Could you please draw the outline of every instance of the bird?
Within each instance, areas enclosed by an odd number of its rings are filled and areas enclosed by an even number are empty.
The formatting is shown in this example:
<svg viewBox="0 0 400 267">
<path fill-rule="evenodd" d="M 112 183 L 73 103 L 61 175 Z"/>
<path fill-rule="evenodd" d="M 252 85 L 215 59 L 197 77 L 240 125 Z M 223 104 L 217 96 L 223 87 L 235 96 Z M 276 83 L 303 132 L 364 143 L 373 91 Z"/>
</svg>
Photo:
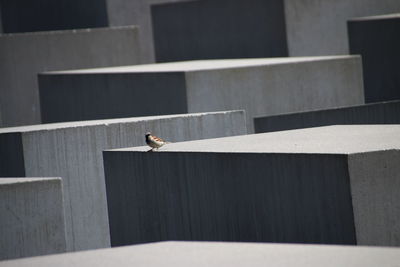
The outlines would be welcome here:
<svg viewBox="0 0 400 267">
<path fill-rule="evenodd" d="M 151 147 L 152 149 L 148 151 L 154 151 L 154 149 L 158 149 L 157 150 L 164 145 L 170 143 L 156 136 L 151 134 L 151 132 L 147 132 L 145 135 L 145 140 L 147 145 Z"/>
</svg>

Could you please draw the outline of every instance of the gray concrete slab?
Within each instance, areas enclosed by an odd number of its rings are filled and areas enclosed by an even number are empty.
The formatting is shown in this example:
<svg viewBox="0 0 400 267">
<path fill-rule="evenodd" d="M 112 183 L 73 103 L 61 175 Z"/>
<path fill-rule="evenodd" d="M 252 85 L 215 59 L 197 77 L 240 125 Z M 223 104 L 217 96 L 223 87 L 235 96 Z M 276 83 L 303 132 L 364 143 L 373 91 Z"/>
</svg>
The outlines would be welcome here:
<svg viewBox="0 0 400 267">
<path fill-rule="evenodd" d="M 27 257 L 66 252 L 66 239 L 63 198 L 62 193 L 62 184 L 60 178 L 0 178 L 0 260 L 16 258 Z"/>
<path fill-rule="evenodd" d="M 102 150 L 107 149 L 141 145 L 145 145 L 144 134 L 149 131 L 172 142 L 244 134 L 246 133 L 245 118 L 243 111 L 221 112 L 132 118 L 108 120 L 49 124 L 0 129 L 0 176 L 55 176 L 62 177 L 66 211 L 67 247 L 69 251 L 74 250 L 92 249 L 110 246 L 109 230 L 102 154 Z"/>
<path fill-rule="evenodd" d="M 388 100 L 400 99 L 400 52 L 398 48 L 400 45 L 400 37 L 398 33 L 400 32 L 400 13 L 390 15 L 369 17 L 358 18 L 348 21 L 348 28 L 350 51 L 353 54 L 359 54 L 362 56 L 364 77 L 365 95 L 365 102 L 389 101 Z"/>
<path fill-rule="evenodd" d="M 107 28 L 65 31 L 16 34 L 5 34 L 0 36 L 0 105 L 2 109 L 3 126 L 14 126 L 40 123 L 40 113 L 37 74 L 43 71 L 112 66 L 139 64 L 138 29 L 135 27 L 122 27 L 120 28 Z"/>
<path fill-rule="evenodd" d="M 327 55 L 348 54 L 349 50 L 346 26 L 346 22 L 349 18 L 363 16 L 377 15 L 398 12 L 400 11 L 400 1 L 396 0 L 338 0 L 332 1 L 310 0 L 285 0 L 285 12 L 289 53 L 290 56 L 308 56 Z"/>
<path fill-rule="evenodd" d="M 233 1 L 229 0 L 203 0 L 201 1 L 188 1 L 155 5 L 151 7 L 156 62 L 166 62 L 188 60 L 211 59 L 281 57 L 288 56 L 283 1 L 281 0 L 237 0 Z"/>
<path fill-rule="evenodd" d="M 245 109 L 247 114 L 247 128 L 253 133 L 253 117 L 332 107 L 353 105 L 363 103 L 363 90 L 360 58 L 355 56 L 332 57 L 252 59 L 212 60 L 166 63 L 109 68 L 51 72 L 43 73 L 39 77 L 42 117 L 43 122 L 51 122 L 90 119 L 190 112 L 198 112 L 235 109 Z"/>
<path fill-rule="evenodd" d="M 104 159 L 112 246 L 167 240 L 236 241 L 377 245 L 386 246 L 400 246 L 400 230 L 398 226 L 400 196 L 395 192 L 400 181 L 400 173 L 397 166 L 400 159 L 400 125 L 340 125 L 323 127 L 167 144 L 155 153 L 146 153 L 144 147 L 118 149 L 104 152 Z"/>
<path fill-rule="evenodd" d="M 164 242 L 159 243 L 106 249 L 33 258 L 0 262 L 0 266 L 4 267 L 25 266 L 33 267 L 40 266 L 91 266 L 95 267 L 112 266 L 144 266 L 148 267 L 159 266 L 175 267 L 180 266 L 189 266 L 198 267 L 203 266 L 216 267 L 247 266 L 262 267 L 266 266 L 277 267 L 318 267 L 322 266 L 333 267 L 339 266 L 358 267 L 378 266 L 387 267 L 396 266 L 400 260 L 400 252 L 398 248 L 388 248 L 345 246 L 299 245 L 275 244 L 233 243 L 203 242 Z"/>
<path fill-rule="evenodd" d="M 363 105 L 319 110 L 284 114 L 273 116 L 258 117 L 254 119 L 255 131 L 257 133 L 277 131 L 313 127 L 340 124 L 400 124 L 400 101 L 391 101 L 389 102 L 385 102 Z"/>
</svg>

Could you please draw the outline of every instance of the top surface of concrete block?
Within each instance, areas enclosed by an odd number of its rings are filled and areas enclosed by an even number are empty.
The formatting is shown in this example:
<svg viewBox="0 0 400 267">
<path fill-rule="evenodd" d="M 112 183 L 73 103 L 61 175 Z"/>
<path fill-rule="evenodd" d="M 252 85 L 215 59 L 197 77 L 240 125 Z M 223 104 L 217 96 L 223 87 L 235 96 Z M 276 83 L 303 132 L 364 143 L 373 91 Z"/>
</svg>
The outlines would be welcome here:
<svg viewBox="0 0 400 267">
<path fill-rule="evenodd" d="M 0 179 L 0 185 L 12 184 L 21 183 L 40 182 L 42 182 L 54 180 L 61 180 L 61 178 L 54 177 L 40 178 L 33 178 L 27 177 L 21 178 L 17 178 L 11 177 L 13 178 L 7 178 L 3 177 L 1 178 Z"/>
<path fill-rule="evenodd" d="M 172 115 L 152 116 L 148 116 L 128 118 L 114 119 L 97 120 L 79 121 L 58 123 L 54 123 L 33 125 L 16 127 L 12 127 L 0 128 L 0 134 L 11 133 L 22 133 L 26 132 L 47 131 L 62 129 L 71 128 L 85 127 L 102 125 L 106 126 L 114 124 L 128 123 L 137 122 L 159 120 L 165 119 L 182 118 L 201 117 L 201 116 L 217 114 L 218 115 L 237 113 L 241 113 L 244 111 L 224 111 L 220 112 L 212 112 L 196 113 L 182 114 Z"/>
<path fill-rule="evenodd" d="M 274 65 L 308 62 L 318 61 L 348 59 L 358 57 L 356 56 L 323 56 L 321 57 L 307 57 L 285 58 L 270 58 L 236 59 L 212 60 L 197 60 L 180 62 L 164 63 L 117 67 L 99 68 L 62 71 L 51 71 L 43 73 L 47 75 L 52 74 L 56 75 L 65 74 L 91 74 L 114 73 L 131 73 L 154 72 L 179 72 L 202 71 L 222 69 L 239 68 Z"/>
<path fill-rule="evenodd" d="M 400 17 L 400 13 L 394 13 L 392 14 L 381 15 L 373 16 L 369 16 L 354 18 L 353 18 L 348 21 L 366 21 L 377 20 L 394 19 L 399 19 Z"/>
<path fill-rule="evenodd" d="M 333 154 L 348 154 L 395 149 L 400 149 L 400 125 L 335 125 L 337 126 L 318 127 L 314 128 L 248 135 L 176 143 L 166 145 L 159 149 L 160 152 L 205 152 L 228 153 L 300 153 Z M 139 147 L 135 148 L 129 148 L 117 149 L 113 151 L 147 151 L 146 147 Z"/>
<path fill-rule="evenodd" d="M 93 266 L 97 267 L 110 266 L 172 266 L 190 266 L 195 267 L 199 266 L 222 267 L 242 266 L 299 267 L 341 266 L 356 267 L 379 266 L 383 267 L 396 266 L 400 260 L 400 249 L 394 248 L 343 246 L 303 245 L 271 244 L 236 243 L 200 242 L 163 242 L 143 245 L 121 247 L 109 249 L 102 249 L 91 251 L 39 257 L 17 260 L 0 262 L 0 266 L 4 267 L 25 266 L 33 267 L 38 266 Z"/>
</svg>

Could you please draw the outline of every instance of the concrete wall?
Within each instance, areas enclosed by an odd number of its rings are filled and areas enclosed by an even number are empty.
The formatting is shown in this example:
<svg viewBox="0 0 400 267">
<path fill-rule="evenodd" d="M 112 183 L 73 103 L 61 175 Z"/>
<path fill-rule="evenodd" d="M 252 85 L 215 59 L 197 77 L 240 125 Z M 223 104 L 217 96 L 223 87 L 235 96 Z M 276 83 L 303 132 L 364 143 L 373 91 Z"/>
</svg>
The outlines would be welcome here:
<svg viewBox="0 0 400 267">
<path fill-rule="evenodd" d="M 349 20 L 348 25 L 350 52 L 353 54 L 361 54 L 363 63 L 365 92 L 365 101 L 369 102 L 388 101 L 386 100 L 400 99 L 400 53 L 399 49 L 400 45 L 400 13 L 390 16 L 367 17 L 359 19 Z"/>
<path fill-rule="evenodd" d="M 354 154 L 349 156 L 349 171 L 352 178 L 351 183 L 352 197 L 357 239 L 359 245 L 389 246 L 400 246 L 400 227 L 398 223 L 400 216 L 400 197 L 397 190 L 400 186 L 400 150 L 392 150 L 390 151 L 380 151 L 372 153 L 360 154 Z"/>
<path fill-rule="evenodd" d="M 61 178 L 0 178 L 0 252 L 0 260 L 57 253 L 61 253 L 66 251 L 66 242 L 63 199 L 62 194 Z"/>
<path fill-rule="evenodd" d="M 349 18 L 363 16 L 400 12 L 400 1 L 396 0 L 285 0 L 285 10 L 288 45 L 290 56 L 307 56 L 328 55 L 347 54 L 349 53 L 346 28 L 346 22 Z"/>
<path fill-rule="evenodd" d="M 67 245 L 68 251 L 108 247 L 110 243 L 104 175 L 102 160 L 102 150 L 107 149 L 143 145 L 145 144 L 144 135 L 148 130 L 170 142 L 217 137 L 246 134 L 244 111 L 228 112 L 137 118 L 97 121 L 78 122 L 32 126 L 0 129 L 0 139 L 5 138 L 0 151 L 0 160 L 8 156 L 6 174 L 0 172 L 0 176 L 15 176 L 23 173 L 27 176 L 58 176 L 63 178 L 64 193 L 66 212 Z"/>
<path fill-rule="evenodd" d="M 0 104 L 2 111 L 3 126 L 12 126 L 41 123 L 40 117 L 39 96 L 37 80 L 37 73 L 44 71 L 96 67 L 126 65 L 139 63 L 137 28 L 133 27 L 124 27 L 122 28 L 113 28 L 89 30 L 48 32 L 21 34 L 6 34 L 0 36 L 0 88 Z"/>
<path fill-rule="evenodd" d="M 352 56 L 336 57 L 285 58 L 265 59 L 213 60 L 179 62 L 115 68 L 53 72 L 45 73 L 39 76 L 42 117 L 44 122 L 135 116 L 184 112 L 202 112 L 220 110 L 245 109 L 247 113 L 247 128 L 253 133 L 253 117 L 259 116 L 332 107 L 353 105 L 363 103 L 362 74 L 360 57 Z"/>
<path fill-rule="evenodd" d="M 225 242 L 227 243 L 209 242 L 163 242 L 161 243 L 140 245 L 73 253 L 68 253 L 55 256 L 48 256 L 2 262 L 0 266 L 5 267 L 47 267 L 54 266 L 65 267 L 73 265 L 78 266 L 103 267 L 112 265 L 116 263 L 122 267 L 129 266 L 186 266 L 199 267 L 206 266 L 213 267 L 230 266 L 234 267 L 249 266 L 257 267 L 274 266 L 301 267 L 318 267 L 322 266 L 331 267 L 343 266 L 354 267 L 364 266 L 369 267 L 379 266 L 384 267 L 394 267 L 400 260 L 400 250 L 396 248 L 383 248 L 348 246 L 292 245 L 284 244 L 262 244 Z"/>
<path fill-rule="evenodd" d="M 319 110 L 313 111 L 292 113 L 273 116 L 259 117 L 254 119 L 255 131 L 256 133 L 286 130 L 311 127 L 340 124 L 400 124 L 400 101 L 392 101 L 390 102 L 377 103 L 371 104 L 339 108 Z"/>
<path fill-rule="evenodd" d="M 88 0 L 82 1 L 60 0 L 56 2 L 51 0 L 28 1 L 24 0 L 15 0 L 11 1 L 5 0 L 1 0 L 3 27 L 5 33 L 13 33 L 56 30 L 102 27 L 106 27 L 108 23 L 105 0 Z"/>
<path fill-rule="evenodd" d="M 166 62 L 199 59 L 249 58 L 262 57 L 283 57 L 288 55 L 285 28 L 283 0 L 233 0 L 203 0 L 201 1 L 190 1 L 152 6 L 152 17 L 156 62 Z"/>
<path fill-rule="evenodd" d="M 313 128 L 298 130 L 176 143 L 161 148 L 158 153 L 146 153 L 143 147 L 120 149 L 104 152 L 104 158 L 111 237 L 111 244 L 115 246 L 165 240 L 200 240 L 345 244 L 378 244 L 382 246 L 398 246 L 400 230 L 396 223 L 399 217 L 396 185 L 400 180 L 397 167 L 400 145 L 400 125 L 349 125 Z"/>
</svg>

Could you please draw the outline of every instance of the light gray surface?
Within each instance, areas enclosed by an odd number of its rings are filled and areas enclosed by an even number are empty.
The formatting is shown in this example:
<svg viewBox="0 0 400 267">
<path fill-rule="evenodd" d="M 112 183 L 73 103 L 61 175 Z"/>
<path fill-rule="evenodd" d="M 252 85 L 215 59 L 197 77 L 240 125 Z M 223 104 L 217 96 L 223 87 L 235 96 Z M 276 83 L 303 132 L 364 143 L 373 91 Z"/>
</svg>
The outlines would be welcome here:
<svg viewBox="0 0 400 267">
<path fill-rule="evenodd" d="M 140 32 L 139 38 L 141 47 L 141 62 L 146 63 L 151 63 L 155 62 L 153 35 L 150 7 L 152 4 L 167 3 L 186 1 L 188 0 L 134 0 L 136 1 L 128 0 L 108 0 L 107 3 L 108 18 L 110 26 L 135 25 L 138 25 Z"/>
<path fill-rule="evenodd" d="M 137 64 L 140 62 L 139 55 L 138 30 L 135 26 L 114 28 L 103 28 L 83 30 L 59 31 L 17 34 L 5 34 L 0 36 L 0 102 L 2 110 L 3 126 L 14 126 L 40 123 L 40 115 L 39 96 L 37 80 L 37 73 L 44 71 L 96 67 L 116 66 Z"/>
<path fill-rule="evenodd" d="M 275 244 L 233 243 L 201 242 L 163 242 L 159 243 L 115 248 L 50 256 L 39 257 L 19 260 L 0 262 L 0 267 L 18 267 L 83 266 L 103 267 L 108 266 L 143 266 L 147 267 L 160 266 L 184 266 L 201 267 L 205 266 L 216 267 L 251 266 L 292 267 L 319 267 L 323 266 L 330 267 L 344 266 L 349 267 L 366 267 L 370 266 L 393 267 L 397 266 L 400 261 L 400 248 L 381 248 L 346 246 L 291 245 Z"/>
<path fill-rule="evenodd" d="M 62 194 L 62 184 L 60 178 L 0 178 L 0 260 L 58 253 L 66 252 L 66 240 L 63 199 Z"/>
<path fill-rule="evenodd" d="M 130 146 L 144 145 L 144 134 L 149 131 L 172 142 L 243 134 L 246 134 L 244 111 L 223 112 L 150 117 L 96 121 L 65 123 L 22 127 L 6 128 L 0 130 L 0 136 L 13 134 L 22 140 L 22 151 L 15 151 L 23 155 L 25 176 L 59 176 L 63 178 L 66 218 L 68 250 L 74 250 L 91 249 L 110 246 L 103 165 L 102 160 L 102 150 Z M 10 143 L 2 152 L 16 150 L 14 143 Z"/>
<path fill-rule="evenodd" d="M 351 185 L 353 206 L 358 244 L 364 245 L 393 246 L 400 246 L 400 227 L 399 223 L 400 217 L 400 196 L 399 192 L 400 184 L 400 151 L 398 146 L 397 150 L 351 155 L 349 157 L 349 170 L 351 178 Z M 385 135 L 381 138 L 385 141 Z M 396 135 L 398 139 L 400 135 Z"/>
<path fill-rule="evenodd" d="M 400 125 L 338 125 L 303 129 L 240 136 L 193 141 L 169 144 L 159 149 L 160 152 L 208 152 L 231 153 L 310 153 L 333 154 L 350 154 L 392 149 L 400 149 Z M 146 147 L 140 147 L 136 148 L 128 148 L 118 149 L 121 151 L 144 151 Z"/>
<path fill-rule="evenodd" d="M 165 103 L 165 98 L 156 99 L 148 97 L 135 98 L 127 104 L 123 102 L 128 98 L 120 95 L 121 99 L 90 99 L 90 103 L 79 96 L 93 90 L 107 93 L 110 86 L 114 90 L 126 94 L 151 88 L 161 94 L 166 90 L 179 94 L 183 92 L 176 92 L 176 79 L 184 79 L 183 91 L 186 91 L 186 102 L 181 105 L 187 106 L 187 112 L 198 112 L 235 109 L 245 109 L 247 114 L 247 128 L 253 133 L 253 117 L 323 108 L 354 105 L 364 103 L 361 63 L 359 56 L 340 56 L 338 57 L 322 57 L 255 59 L 216 60 L 193 61 L 134 66 L 71 71 L 49 72 L 42 74 L 40 80 L 41 91 L 44 96 L 53 92 L 71 92 L 70 88 L 77 90 L 68 97 L 68 101 L 73 99 L 77 106 L 72 108 L 65 105 L 66 97 L 46 97 L 49 101 L 42 101 L 42 109 L 47 113 L 62 119 L 68 116 L 80 116 L 76 110 L 86 110 L 85 114 L 92 113 L 96 115 L 105 113 L 111 115 L 107 107 L 116 105 L 121 102 L 134 108 L 141 104 L 145 107 L 152 106 L 152 112 L 156 111 L 160 114 L 172 112 L 162 108 Z M 173 80 L 165 82 L 161 89 L 151 83 L 161 77 L 177 77 Z M 180 96 L 171 95 L 175 102 L 179 102 Z M 140 88 L 142 80 L 147 80 L 146 87 Z M 177 76 L 182 73 L 182 78 Z"/>
<path fill-rule="evenodd" d="M 285 9 L 288 43 L 290 56 L 309 56 L 326 55 L 345 54 L 349 53 L 346 23 L 349 18 L 356 17 L 392 13 L 400 11 L 400 1 L 396 0 L 299 0 L 285 0 Z"/>
</svg>

